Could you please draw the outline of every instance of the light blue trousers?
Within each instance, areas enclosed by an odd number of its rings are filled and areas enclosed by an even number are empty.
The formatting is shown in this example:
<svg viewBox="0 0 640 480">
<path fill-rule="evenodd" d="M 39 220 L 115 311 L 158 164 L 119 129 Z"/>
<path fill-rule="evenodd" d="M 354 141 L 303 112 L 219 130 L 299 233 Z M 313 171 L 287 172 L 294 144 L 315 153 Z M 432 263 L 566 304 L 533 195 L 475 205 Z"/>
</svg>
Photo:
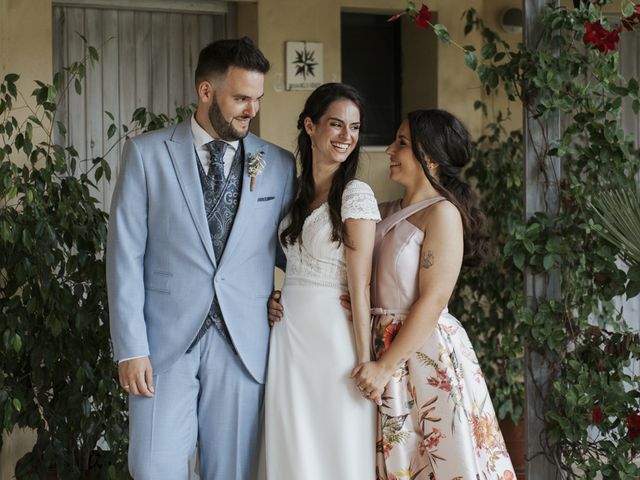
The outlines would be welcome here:
<svg viewBox="0 0 640 480">
<path fill-rule="evenodd" d="M 188 479 L 189 461 L 198 445 L 201 480 L 254 480 L 257 474 L 258 444 L 264 387 L 253 379 L 244 367 L 240 359 L 230 348 L 214 328 L 210 328 L 189 354 L 185 354 L 167 371 L 154 376 L 155 397 L 129 396 L 130 439 L 129 456 L 129 470 L 135 480 L 184 480 Z"/>
</svg>

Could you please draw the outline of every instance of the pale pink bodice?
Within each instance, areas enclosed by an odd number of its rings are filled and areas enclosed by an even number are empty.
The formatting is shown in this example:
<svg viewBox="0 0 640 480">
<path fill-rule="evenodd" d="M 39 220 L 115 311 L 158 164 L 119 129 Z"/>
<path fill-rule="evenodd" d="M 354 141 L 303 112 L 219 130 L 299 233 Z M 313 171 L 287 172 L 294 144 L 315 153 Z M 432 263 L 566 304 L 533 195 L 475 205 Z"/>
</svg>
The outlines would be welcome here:
<svg viewBox="0 0 640 480">
<path fill-rule="evenodd" d="M 372 314 L 391 313 L 406 313 L 419 297 L 419 285 L 418 280 L 421 250 L 424 235 L 423 231 L 409 222 L 407 218 L 415 213 L 445 199 L 442 197 L 437 197 L 432 199 L 421 201 L 402 209 L 399 200 L 392 202 L 388 205 L 385 218 L 377 224 L 373 262 L 371 298 Z"/>
</svg>

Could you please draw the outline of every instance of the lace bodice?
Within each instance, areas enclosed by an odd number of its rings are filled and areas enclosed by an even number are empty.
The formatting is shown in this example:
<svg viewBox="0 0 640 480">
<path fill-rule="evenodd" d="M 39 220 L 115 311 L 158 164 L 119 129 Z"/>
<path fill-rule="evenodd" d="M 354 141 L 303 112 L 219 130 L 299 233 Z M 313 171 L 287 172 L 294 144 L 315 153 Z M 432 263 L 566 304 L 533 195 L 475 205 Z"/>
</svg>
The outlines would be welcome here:
<svg viewBox="0 0 640 480">
<path fill-rule="evenodd" d="M 301 237 L 302 241 L 292 245 L 282 246 L 287 258 L 286 277 L 285 284 L 328 286 L 346 290 L 347 283 L 344 245 L 331 241 L 332 226 L 330 221 L 328 204 L 325 202 L 311 213 L 305 220 Z M 365 183 L 357 180 L 353 180 L 346 185 L 342 200 L 341 215 L 343 222 L 348 219 L 367 219 L 377 221 L 381 219 L 374 195 L 370 187 Z M 279 229 L 280 233 L 290 224 L 289 214 L 281 223 Z"/>
</svg>

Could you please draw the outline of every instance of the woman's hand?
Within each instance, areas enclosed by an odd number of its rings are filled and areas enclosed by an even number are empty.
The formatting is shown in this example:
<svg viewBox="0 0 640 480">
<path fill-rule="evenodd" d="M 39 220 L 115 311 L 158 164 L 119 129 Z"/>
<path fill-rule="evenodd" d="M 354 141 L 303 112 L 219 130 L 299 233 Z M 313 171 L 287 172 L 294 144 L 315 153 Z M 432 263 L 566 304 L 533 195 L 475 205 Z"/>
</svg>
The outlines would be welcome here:
<svg viewBox="0 0 640 480">
<path fill-rule="evenodd" d="M 378 361 L 371 361 L 360 364 L 353 369 L 351 375 L 357 388 L 361 391 L 364 397 L 370 399 L 379 406 L 382 404 L 382 395 L 386 386 L 393 375 L 393 371 L 388 368 Z"/>
<path fill-rule="evenodd" d="M 268 320 L 271 327 L 282 319 L 284 312 L 283 306 L 280 304 L 281 292 L 278 290 L 274 290 L 269 297 L 267 304 L 268 308 Z"/>
</svg>

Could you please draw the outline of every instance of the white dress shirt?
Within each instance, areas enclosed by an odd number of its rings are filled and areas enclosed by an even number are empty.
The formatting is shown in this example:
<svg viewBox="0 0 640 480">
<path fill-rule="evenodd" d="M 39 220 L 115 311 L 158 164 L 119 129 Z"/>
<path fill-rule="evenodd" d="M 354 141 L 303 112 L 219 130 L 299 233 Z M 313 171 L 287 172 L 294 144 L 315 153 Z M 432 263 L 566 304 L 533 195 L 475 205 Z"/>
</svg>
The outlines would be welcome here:
<svg viewBox="0 0 640 480">
<path fill-rule="evenodd" d="M 197 122 L 194 114 L 191 118 L 191 129 L 196 150 L 199 159 L 206 173 L 208 172 L 210 156 L 208 149 L 205 145 L 215 139 L 207 133 Z M 224 164 L 224 172 L 226 178 L 229 174 L 232 163 L 239 145 L 239 140 L 233 141 L 229 141 L 223 140 L 228 146 L 225 151 L 223 160 Z"/>
</svg>

